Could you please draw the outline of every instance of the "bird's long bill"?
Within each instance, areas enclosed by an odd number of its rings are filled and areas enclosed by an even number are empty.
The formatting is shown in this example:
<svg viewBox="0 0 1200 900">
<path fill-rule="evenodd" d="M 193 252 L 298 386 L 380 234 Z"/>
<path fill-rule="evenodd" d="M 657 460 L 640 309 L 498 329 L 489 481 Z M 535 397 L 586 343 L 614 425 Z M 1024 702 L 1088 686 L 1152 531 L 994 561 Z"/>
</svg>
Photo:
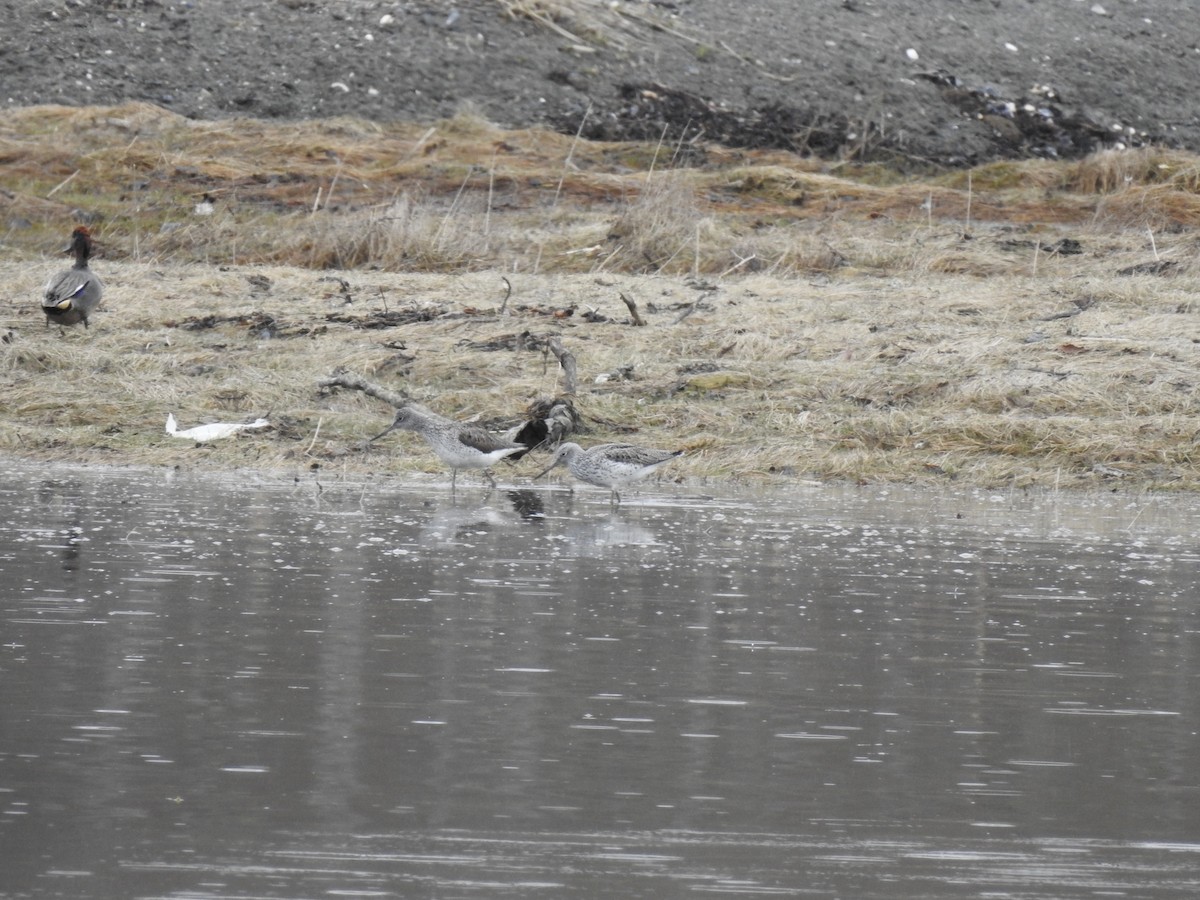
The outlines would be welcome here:
<svg viewBox="0 0 1200 900">
<path fill-rule="evenodd" d="M 396 426 L 393 424 L 383 431 L 375 436 L 368 439 L 367 443 L 371 443 L 388 434 L 395 430 Z"/>
<path fill-rule="evenodd" d="M 551 463 L 551 464 L 535 475 L 531 480 L 536 480 L 540 478 L 556 467 L 561 461 L 557 459 Z"/>
</svg>

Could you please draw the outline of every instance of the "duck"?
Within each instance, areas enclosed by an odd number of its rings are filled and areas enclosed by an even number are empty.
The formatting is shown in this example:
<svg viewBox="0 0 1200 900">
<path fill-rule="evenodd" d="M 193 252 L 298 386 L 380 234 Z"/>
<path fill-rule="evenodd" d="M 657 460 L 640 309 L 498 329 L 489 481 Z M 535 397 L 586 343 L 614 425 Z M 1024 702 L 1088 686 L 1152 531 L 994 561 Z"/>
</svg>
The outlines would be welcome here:
<svg viewBox="0 0 1200 900">
<path fill-rule="evenodd" d="M 52 321 L 61 326 L 73 325 L 81 322 L 88 328 L 88 316 L 102 300 L 104 285 L 100 278 L 89 269 L 88 262 L 93 246 L 92 238 L 88 227 L 80 225 L 72 233 L 70 243 L 63 252 L 73 252 L 75 257 L 74 265 L 52 277 L 46 285 L 42 305 L 48 328 Z"/>
</svg>

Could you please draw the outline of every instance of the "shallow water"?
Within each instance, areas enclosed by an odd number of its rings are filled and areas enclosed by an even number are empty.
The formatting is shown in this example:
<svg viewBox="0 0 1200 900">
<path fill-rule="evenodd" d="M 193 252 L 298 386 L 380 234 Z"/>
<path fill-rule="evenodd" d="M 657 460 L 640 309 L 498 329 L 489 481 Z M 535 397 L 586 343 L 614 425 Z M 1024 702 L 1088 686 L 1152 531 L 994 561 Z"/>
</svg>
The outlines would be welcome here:
<svg viewBox="0 0 1200 900">
<path fill-rule="evenodd" d="M 1200 889 L 1200 721 L 1197 681 L 1200 507 L 1187 497 L 1040 496 L 820 487 L 698 495 L 652 484 L 613 511 L 604 492 L 553 487 L 486 492 L 470 477 L 453 498 L 445 485 L 315 484 L 80 469 L 35 470 L 0 466 L 0 570 L 0 894 L 7 897 L 646 897 L 753 894 L 851 898 L 982 897 L 1195 897 Z"/>
</svg>

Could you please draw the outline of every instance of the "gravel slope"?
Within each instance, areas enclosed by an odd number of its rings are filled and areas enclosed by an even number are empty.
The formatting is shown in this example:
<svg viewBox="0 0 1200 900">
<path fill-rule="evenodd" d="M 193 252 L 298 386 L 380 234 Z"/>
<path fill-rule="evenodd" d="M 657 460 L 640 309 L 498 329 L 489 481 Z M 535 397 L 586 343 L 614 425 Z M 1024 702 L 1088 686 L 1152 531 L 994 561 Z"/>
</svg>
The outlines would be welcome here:
<svg viewBox="0 0 1200 900">
<path fill-rule="evenodd" d="M 557 21 L 557 30 L 523 16 L 509 16 L 500 0 L 416 2 L 249 0 L 0 0 L 0 101 L 9 106 L 50 103 L 107 104 L 143 99 L 195 118 L 246 116 L 295 119 L 347 115 L 424 121 L 452 115 L 467 103 L 501 126 L 545 124 L 573 133 L 582 123 L 588 136 L 718 140 L 744 146 L 778 146 L 808 152 L 955 165 L 1008 157 L 1077 156 L 1102 146 L 1153 141 L 1200 151 L 1200 114 L 1191 97 L 1200 60 L 1200 19 L 1189 0 L 673 0 L 624 2 L 620 17 L 595 0 L 559 0 L 589 14 Z"/>
</svg>

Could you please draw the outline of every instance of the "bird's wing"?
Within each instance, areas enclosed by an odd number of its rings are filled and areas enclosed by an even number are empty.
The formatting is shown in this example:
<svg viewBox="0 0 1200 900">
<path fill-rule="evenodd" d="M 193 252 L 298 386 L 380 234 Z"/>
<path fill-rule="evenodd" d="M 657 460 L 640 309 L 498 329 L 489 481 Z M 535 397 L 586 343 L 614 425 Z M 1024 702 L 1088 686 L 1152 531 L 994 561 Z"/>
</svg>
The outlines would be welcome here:
<svg viewBox="0 0 1200 900">
<path fill-rule="evenodd" d="M 43 307 L 64 309 L 73 301 L 80 301 L 89 307 L 96 305 L 102 296 L 103 282 L 89 270 L 70 269 L 56 275 L 47 283 L 44 294 Z"/>
<path fill-rule="evenodd" d="M 80 270 L 70 269 L 55 276 L 46 284 L 43 306 L 49 308 L 59 307 L 69 303 L 71 299 L 78 295 L 87 287 L 88 281 L 86 274 Z"/>
<path fill-rule="evenodd" d="M 645 466 L 658 464 L 680 455 L 680 451 L 672 451 L 646 448 L 628 444 L 613 444 L 611 445 L 600 445 L 605 447 L 604 455 L 614 461 L 631 465 Z"/>
<path fill-rule="evenodd" d="M 511 449 L 515 452 L 521 449 L 525 449 L 525 445 L 507 441 L 494 435 L 480 427 L 468 426 L 460 429 L 458 433 L 458 438 L 461 443 L 483 453 L 487 453 L 503 449 Z"/>
</svg>

